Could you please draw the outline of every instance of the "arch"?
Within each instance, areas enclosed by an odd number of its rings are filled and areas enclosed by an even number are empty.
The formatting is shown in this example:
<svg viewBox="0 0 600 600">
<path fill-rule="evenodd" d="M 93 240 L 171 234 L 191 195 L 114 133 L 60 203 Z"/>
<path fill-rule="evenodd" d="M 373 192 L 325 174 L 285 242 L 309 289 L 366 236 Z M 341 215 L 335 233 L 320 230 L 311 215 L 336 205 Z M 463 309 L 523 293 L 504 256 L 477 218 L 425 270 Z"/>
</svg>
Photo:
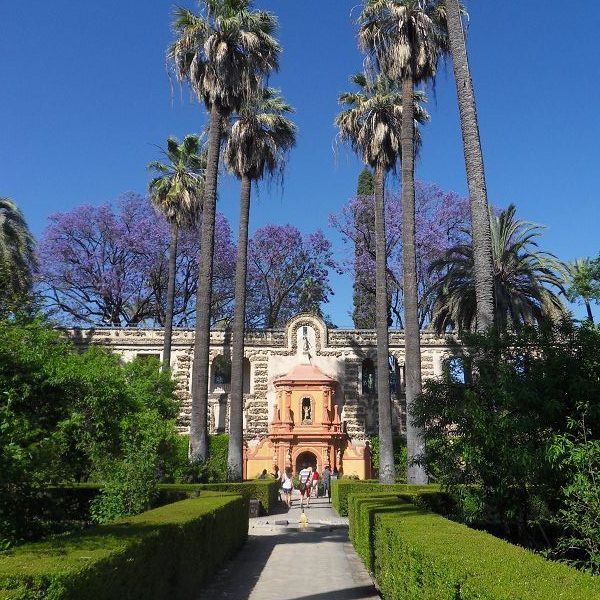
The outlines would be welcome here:
<svg viewBox="0 0 600 600">
<path fill-rule="evenodd" d="M 210 391 L 219 393 L 217 392 L 225 393 L 230 391 L 231 377 L 231 361 L 229 357 L 222 355 L 217 355 L 213 360 L 211 366 L 211 380 Z"/>
<path fill-rule="evenodd" d="M 312 466 L 313 470 L 318 470 L 318 460 L 317 455 L 314 451 L 308 450 L 303 450 L 297 454 L 295 461 L 295 472 L 297 473 L 304 468 L 306 464 Z"/>
<path fill-rule="evenodd" d="M 377 390 L 376 381 L 376 374 L 374 362 L 371 358 L 367 358 L 362 361 L 361 377 L 362 385 L 362 394 L 375 394 Z"/>
<path fill-rule="evenodd" d="M 244 356 L 243 361 L 243 394 L 251 394 L 251 364 L 248 358 Z"/>
</svg>

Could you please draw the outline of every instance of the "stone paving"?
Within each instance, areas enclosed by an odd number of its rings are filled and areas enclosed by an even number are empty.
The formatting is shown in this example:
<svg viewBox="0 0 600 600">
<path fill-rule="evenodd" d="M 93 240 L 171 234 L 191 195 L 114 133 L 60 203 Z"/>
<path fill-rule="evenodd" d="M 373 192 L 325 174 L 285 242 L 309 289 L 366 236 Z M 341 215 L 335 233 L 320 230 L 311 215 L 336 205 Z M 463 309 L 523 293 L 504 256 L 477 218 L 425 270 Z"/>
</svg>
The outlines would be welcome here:
<svg viewBox="0 0 600 600">
<path fill-rule="evenodd" d="M 310 507 L 304 510 L 309 524 L 305 527 L 300 525 L 301 512 L 299 506 L 299 498 L 296 492 L 291 510 L 280 509 L 275 515 L 250 519 L 248 541 L 238 554 L 218 572 L 203 591 L 198 600 L 226 599 L 235 600 L 376 600 L 380 598 L 367 571 L 348 539 L 348 519 L 339 517 L 325 498 L 312 499 Z"/>
</svg>

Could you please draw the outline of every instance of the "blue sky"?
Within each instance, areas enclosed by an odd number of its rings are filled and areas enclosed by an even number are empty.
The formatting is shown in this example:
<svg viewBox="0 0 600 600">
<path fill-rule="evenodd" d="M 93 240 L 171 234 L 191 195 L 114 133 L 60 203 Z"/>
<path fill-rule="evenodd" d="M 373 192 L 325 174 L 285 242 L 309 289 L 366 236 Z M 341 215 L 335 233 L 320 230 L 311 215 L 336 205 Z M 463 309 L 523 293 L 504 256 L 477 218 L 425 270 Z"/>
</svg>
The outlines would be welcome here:
<svg viewBox="0 0 600 600">
<path fill-rule="evenodd" d="M 0 4 L 0 81 L 4 82 L 0 110 L 0 195 L 12 197 L 24 212 L 35 235 L 41 235 L 49 214 L 85 203 L 99 204 L 129 190 L 144 192 L 149 178 L 145 164 L 158 157 L 157 145 L 164 145 L 167 135 L 183 136 L 204 128 L 204 109 L 176 85 L 173 89 L 166 74 L 164 55 L 172 36 L 170 28 L 171 1 L 113 0 L 89 2 L 25 0 Z M 564 260 L 597 255 L 600 208 L 597 180 L 600 132 L 600 86 L 596 74 L 599 56 L 597 34 L 600 6 L 581 2 L 564 3 L 556 0 L 509 1 L 499 2 L 467 1 L 470 17 L 468 46 L 477 98 L 490 202 L 502 207 L 515 202 L 521 218 L 548 225 L 541 245 Z M 256 7 L 276 12 L 280 20 L 280 39 L 284 49 L 280 71 L 271 81 L 295 107 L 300 141 L 291 156 L 283 190 L 264 188 L 254 200 L 250 224 L 253 230 L 269 222 L 291 223 L 308 232 L 322 226 L 332 240 L 340 258 L 345 249 L 335 232 L 328 229 L 327 215 L 338 210 L 354 192 L 360 165 L 348 149 L 335 147 L 334 118 L 338 110 L 337 95 L 349 88 L 348 77 L 362 66 L 353 22 L 361 3 L 357 0 L 307 0 L 303 2 L 256 0 Z M 430 93 L 431 122 L 423 130 L 423 146 L 417 166 L 417 178 L 438 183 L 444 189 L 467 193 L 453 78 L 450 66 L 440 69 L 435 94 Z M 326 309 L 338 326 L 351 326 L 351 278 L 335 276 L 333 282 L 336 294 Z M 238 184 L 234 179 L 223 178 L 219 207 L 236 227 Z M 195 9 L 195 3 L 184 0 L 181 4 Z"/>
</svg>

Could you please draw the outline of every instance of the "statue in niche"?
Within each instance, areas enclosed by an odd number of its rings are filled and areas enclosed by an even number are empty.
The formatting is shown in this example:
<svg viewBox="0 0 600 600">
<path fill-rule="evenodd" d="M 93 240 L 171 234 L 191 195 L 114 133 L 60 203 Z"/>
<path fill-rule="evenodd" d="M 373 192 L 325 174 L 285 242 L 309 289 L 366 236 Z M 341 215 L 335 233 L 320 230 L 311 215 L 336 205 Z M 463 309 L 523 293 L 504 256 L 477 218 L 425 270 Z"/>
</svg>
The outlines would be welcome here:
<svg viewBox="0 0 600 600">
<path fill-rule="evenodd" d="M 303 327 L 302 336 L 302 352 L 305 354 L 309 354 L 310 348 L 310 343 L 308 339 L 308 329 L 307 327 Z"/>
<path fill-rule="evenodd" d="M 308 424 L 312 423 L 311 406 L 311 402 L 309 398 L 304 398 L 302 401 L 302 423 L 306 423 Z"/>
</svg>

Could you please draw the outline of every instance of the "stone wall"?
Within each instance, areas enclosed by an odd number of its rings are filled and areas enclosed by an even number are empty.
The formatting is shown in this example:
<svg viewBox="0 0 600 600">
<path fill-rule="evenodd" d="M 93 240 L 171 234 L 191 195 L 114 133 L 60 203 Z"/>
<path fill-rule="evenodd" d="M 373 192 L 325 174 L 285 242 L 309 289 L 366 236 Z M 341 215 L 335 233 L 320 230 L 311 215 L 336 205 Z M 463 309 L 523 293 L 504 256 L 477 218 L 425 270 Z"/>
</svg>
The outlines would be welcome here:
<svg viewBox="0 0 600 600">
<path fill-rule="evenodd" d="M 315 316 L 303 314 L 291 319 L 283 330 L 248 331 L 245 338 L 245 354 L 251 365 L 250 393 L 244 395 L 244 417 L 245 437 L 252 444 L 266 435 L 272 415 L 274 396 L 273 380 L 289 371 L 296 364 L 309 361 L 337 380 L 336 401 L 346 430 L 350 437 L 359 440 L 378 432 L 377 396 L 362 394 L 361 373 L 363 359 L 376 357 L 376 333 L 372 330 L 328 329 L 323 321 Z M 78 346 L 101 345 L 110 348 L 128 361 L 139 355 L 155 354 L 160 358 L 163 344 L 163 329 L 96 328 L 92 329 L 71 329 L 66 331 Z M 179 426 L 181 432 L 188 432 L 191 412 L 191 381 L 194 332 L 188 329 L 174 329 L 172 345 L 172 367 L 177 386 L 177 393 L 182 402 Z M 443 358 L 451 354 L 452 337 L 440 337 L 430 332 L 422 332 L 421 338 L 423 378 L 441 375 Z M 209 423 L 212 432 L 228 427 L 228 393 L 209 393 Z M 229 331 L 218 330 L 211 332 L 210 365 L 217 356 L 230 354 L 231 337 Z M 406 418 L 402 391 L 392 397 L 395 432 L 404 432 Z M 399 365 L 404 365 L 404 331 L 390 331 L 390 354 L 396 358 Z M 211 368 L 211 382 L 214 376 Z"/>
</svg>

